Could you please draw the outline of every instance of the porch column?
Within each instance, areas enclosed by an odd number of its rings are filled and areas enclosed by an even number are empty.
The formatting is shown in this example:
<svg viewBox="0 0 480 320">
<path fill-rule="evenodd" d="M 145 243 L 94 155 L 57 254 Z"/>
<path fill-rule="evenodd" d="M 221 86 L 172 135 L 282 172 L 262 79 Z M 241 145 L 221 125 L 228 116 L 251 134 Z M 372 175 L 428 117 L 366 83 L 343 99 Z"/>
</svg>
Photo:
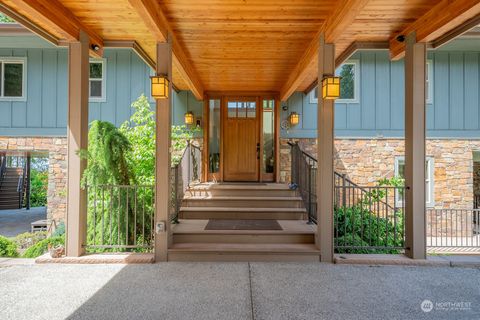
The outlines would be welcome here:
<svg viewBox="0 0 480 320">
<path fill-rule="evenodd" d="M 155 232 L 155 261 L 167 261 L 167 250 L 171 242 L 170 227 L 169 207 L 170 195 L 170 174 L 171 158 L 170 154 L 171 140 L 171 119 L 172 97 L 172 40 L 170 36 L 167 43 L 157 43 L 157 64 L 156 69 L 157 75 L 167 75 L 170 82 L 169 88 L 168 99 L 156 99 L 156 166 L 155 213 L 155 227 L 160 223 L 164 223 L 165 230 L 160 232 Z"/>
<path fill-rule="evenodd" d="M 316 239 L 316 244 L 320 251 L 320 262 L 333 262 L 333 218 L 334 210 L 333 206 L 334 192 L 334 100 L 326 100 L 322 99 L 321 83 L 325 75 L 333 75 L 335 71 L 334 48 L 334 44 L 326 44 L 323 33 L 319 39 L 318 66 L 318 101 L 317 140 L 317 157 L 318 161 L 317 178 L 317 200 L 318 204 L 317 217 L 317 223 L 318 227 Z"/>
<path fill-rule="evenodd" d="M 405 66 L 405 184 L 406 188 L 405 201 L 405 252 L 408 257 L 415 259 L 426 259 L 426 234 L 425 211 L 425 140 L 426 136 L 425 127 L 425 114 L 426 98 L 425 94 L 426 60 L 426 43 L 416 43 L 416 33 L 413 32 L 406 37 Z"/>
<path fill-rule="evenodd" d="M 81 160 L 77 153 L 78 149 L 87 149 L 88 129 L 89 63 L 89 38 L 87 34 L 80 30 L 79 41 L 70 43 L 69 48 L 68 70 L 69 74 L 68 91 L 69 102 L 68 107 L 67 140 L 67 145 L 68 153 L 67 157 L 68 165 L 67 209 L 66 224 L 66 256 L 77 257 L 85 253 L 84 246 L 86 239 L 87 202 L 86 191 L 80 187 L 80 183 L 86 164 L 86 160 Z"/>
</svg>

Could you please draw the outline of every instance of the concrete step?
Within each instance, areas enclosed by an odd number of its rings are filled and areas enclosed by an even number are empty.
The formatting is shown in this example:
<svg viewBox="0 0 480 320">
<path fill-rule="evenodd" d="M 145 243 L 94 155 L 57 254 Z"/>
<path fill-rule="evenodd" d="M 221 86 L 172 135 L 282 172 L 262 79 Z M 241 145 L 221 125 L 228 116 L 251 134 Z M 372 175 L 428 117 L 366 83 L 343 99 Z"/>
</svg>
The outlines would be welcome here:
<svg viewBox="0 0 480 320">
<path fill-rule="evenodd" d="M 182 205 L 188 207 L 230 207 L 243 208 L 247 207 L 264 208 L 299 208 L 303 207 L 302 198 L 297 196 L 285 197 L 281 197 L 241 196 L 186 196 L 183 201 Z"/>
<path fill-rule="evenodd" d="M 314 244 L 310 244 L 298 243 L 294 244 L 276 243 L 265 243 L 261 244 L 257 243 L 175 243 L 168 251 L 168 261 L 236 261 L 240 262 L 255 261 L 319 261 L 320 253 Z"/>
<path fill-rule="evenodd" d="M 180 207 L 179 217 L 182 219 L 235 219 L 239 220 L 244 219 L 263 219 L 286 220 L 299 220 L 306 219 L 307 214 L 305 208 L 262 208 L 242 207 L 238 208 L 234 207 Z"/>
</svg>

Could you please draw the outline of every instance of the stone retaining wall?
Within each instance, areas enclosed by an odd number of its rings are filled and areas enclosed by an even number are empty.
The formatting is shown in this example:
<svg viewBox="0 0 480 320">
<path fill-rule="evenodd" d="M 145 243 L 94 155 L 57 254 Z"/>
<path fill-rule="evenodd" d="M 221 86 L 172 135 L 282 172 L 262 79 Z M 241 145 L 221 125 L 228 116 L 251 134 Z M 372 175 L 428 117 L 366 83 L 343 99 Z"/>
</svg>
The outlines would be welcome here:
<svg viewBox="0 0 480 320">
<path fill-rule="evenodd" d="M 55 220 L 57 223 L 64 220 L 66 212 L 66 197 L 67 175 L 67 144 L 66 137 L 0 137 L 0 151 L 14 152 L 23 151 L 39 152 L 48 154 L 49 165 L 48 174 L 47 216 L 48 220 Z"/>
</svg>

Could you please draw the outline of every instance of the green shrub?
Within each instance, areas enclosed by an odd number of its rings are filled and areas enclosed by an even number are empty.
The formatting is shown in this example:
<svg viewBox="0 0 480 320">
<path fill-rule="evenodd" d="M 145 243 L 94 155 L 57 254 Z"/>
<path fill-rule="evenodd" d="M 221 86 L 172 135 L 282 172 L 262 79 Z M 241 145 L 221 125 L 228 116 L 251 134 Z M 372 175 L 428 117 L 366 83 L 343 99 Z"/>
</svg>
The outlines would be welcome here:
<svg viewBox="0 0 480 320">
<path fill-rule="evenodd" d="M 28 232 L 20 234 L 15 237 L 15 242 L 18 248 L 22 249 L 26 249 L 47 238 L 47 232 L 43 231 L 39 231 L 41 232 L 34 232 L 32 233 Z"/>
<path fill-rule="evenodd" d="M 347 246 L 356 248 L 338 248 L 337 253 L 399 253 L 398 249 L 392 249 L 392 247 L 403 247 L 403 217 L 400 210 L 387 218 L 383 217 L 379 217 L 368 209 L 369 208 L 361 203 L 350 207 L 345 207 L 335 208 L 335 242 L 336 246 Z M 367 246 L 380 247 L 386 248 L 368 249 Z"/>
<path fill-rule="evenodd" d="M 51 237 L 40 241 L 26 250 L 23 255 L 23 257 L 28 258 L 34 258 L 38 257 L 42 255 L 48 251 L 48 245 L 50 244 L 54 247 L 58 245 L 64 245 L 65 243 L 65 238 L 62 236 L 58 237 Z"/>
<path fill-rule="evenodd" d="M 17 257 L 18 255 L 17 248 L 14 242 L 7 238 L 2 236 L 0 236 L 0 257 Z"/>
</svg>

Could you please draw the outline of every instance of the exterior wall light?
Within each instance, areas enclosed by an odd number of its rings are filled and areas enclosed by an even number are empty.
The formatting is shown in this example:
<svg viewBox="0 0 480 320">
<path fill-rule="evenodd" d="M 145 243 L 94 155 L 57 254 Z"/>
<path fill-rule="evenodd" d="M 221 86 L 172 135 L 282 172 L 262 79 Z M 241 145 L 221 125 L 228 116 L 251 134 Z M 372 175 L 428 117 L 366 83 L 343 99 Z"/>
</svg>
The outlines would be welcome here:
<svg viewBox="0 0 480 320">
<path fill-rule="evenodd" d="M 333 75 L 328 75 L 323 78 L 322 83 L 322 95 L 323 99 L 332 100 L 339 98 L 340 94 L 340 77 L 332 76 Z"/>
<path fill-rule="evenodd" d="M 169 96 L 169 81 L 166 75 L 155 75 L 157 76 L 152 76 L 150 77 L 151 81 L 151 94 L 153 98 L 158 99 L 167 99 Z"/>
<path fill-rule="evenodd" d="M 299 114 L 295 112 L 291 112 L 289 117 L 290 123 L 293 126 L 298 125 L 299 121 Z"/>
<path fill-rule="evenodd" d="M 193 113 L 189 111 L 190 112 L 186 112 L 184 116 L 184 121 L 186 125 L 192 125 L 194 122 L 194 117 Z"/>
</svg>

